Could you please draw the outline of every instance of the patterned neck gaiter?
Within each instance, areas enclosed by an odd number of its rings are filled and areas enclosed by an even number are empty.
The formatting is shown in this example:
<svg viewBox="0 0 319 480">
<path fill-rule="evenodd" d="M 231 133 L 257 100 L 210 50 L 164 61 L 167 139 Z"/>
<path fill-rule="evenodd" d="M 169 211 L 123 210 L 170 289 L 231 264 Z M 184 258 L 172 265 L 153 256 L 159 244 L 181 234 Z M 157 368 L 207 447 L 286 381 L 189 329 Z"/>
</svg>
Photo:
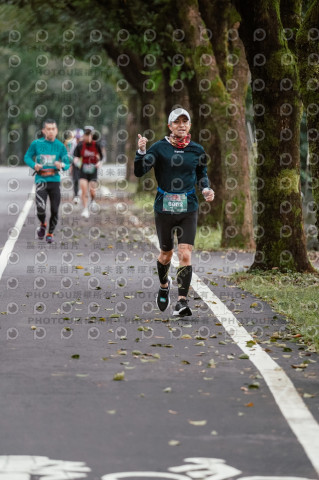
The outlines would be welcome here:
<svg viewBox="0 0 319 480">
<path fill-rule="evenodd" d="M 191 135 L 189 134 L 184 137 L 178 137 L 171 133 L 169 137 L 169 141 L 174 147 L 179 148 L 184 148 L 190 143 L 191 139 Z"/>
</svg>

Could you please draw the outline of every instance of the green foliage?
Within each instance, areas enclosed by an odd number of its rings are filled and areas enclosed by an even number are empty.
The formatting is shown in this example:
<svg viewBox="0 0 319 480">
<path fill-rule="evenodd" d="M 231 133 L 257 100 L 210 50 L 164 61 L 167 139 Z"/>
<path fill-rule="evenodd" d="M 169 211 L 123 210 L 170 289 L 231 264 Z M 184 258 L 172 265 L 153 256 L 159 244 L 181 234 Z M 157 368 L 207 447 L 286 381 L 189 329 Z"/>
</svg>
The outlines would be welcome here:
<svg viewBox="0 0 319 480">
<path fill-rule="evenodd" d="M 197 250 L 213 251 L 221 248 L 222 233 L 222 229 L 220 225 L 216 228 L 211 228 L 207 226 L 203 225 L 197 229 L 197 232 L 195 237 L 195 241 L 194 248 Z"/>
<path fill-rule="evenodd" d="M 57 47 L 64 35 L 61 24 L 53 30 L 53 25 L 48 24 L 47 29 L 41 29 L 34 21 L 33 12 L 26 6 L 23 11 L 12 5 L 6 5 L 1 9 L 0 24 L 2 45 L 1 49 L 0 72 L 3 81 L 1 88 L 2 107 L 0 115 L 2 125 L 5 125 L 7 132 L 15 130 L 23 141 L 3 143 L 6 148 L 1 153 L 1 161 L 10 154 L 18 155 L 21 161 L 28 145 L 41 129 L 44 118 L 53 118 L 57 121 L 60 131 L 60 139 L 63 140 L 62 131 L 82 127 L 88 123 L 93 123 L 96 129 L 102 133 L 109 144 L 113 140 L 107 135 L 116 120 L 117 108 L 121 102 L 115 90 L 115 82 L 119 79 L 118 70 L 112 66 L 104 53 L 100 52 L 101 65 L 96 66 L 78 59 L 65 51 L 60 52 L 58 58 L 55 54 Z M 41 34 L 45 40 L 40 42 Z M 50 43 L 50 38 L 55 39 Z M 46 11 L 44 6 L 44 17 Z"/>
<path fill-rule="evenodd" d="M 319 274 L 301 274 L 288 271 L 284 274 L 274 270 L 266 272 L 256 271 L 251 274 L 236 274 L 232 277 L 240 287 L 259 297 L 271 305 L 275 311 L 288 317 L 289 321 L 288 325 L 293 333 L 301 334 L 300 341 L 304 343 L 305 347 L 314 344 L 319 351 L 319 332 L 318 309 L 319 287 Z"/>
</svg>

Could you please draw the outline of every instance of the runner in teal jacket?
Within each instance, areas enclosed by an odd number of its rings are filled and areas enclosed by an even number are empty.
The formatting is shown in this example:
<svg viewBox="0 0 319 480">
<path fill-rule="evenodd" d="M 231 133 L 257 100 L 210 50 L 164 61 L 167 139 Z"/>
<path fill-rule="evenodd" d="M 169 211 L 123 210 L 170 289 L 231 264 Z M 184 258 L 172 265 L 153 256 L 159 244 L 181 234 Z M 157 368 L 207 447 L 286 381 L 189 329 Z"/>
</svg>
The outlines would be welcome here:
<svg viewBox="0 0 319 480">
<path fill-rule="evenodd" d="M 47 243 L 52 243 L 53 239 L 53 233 L 57 223 L 58 217 L 58 211 L 61 199 L 60 188 L 60 171 L 69 169 L 70 163 L 68 153 L 63 143 L 56 139 L 58 131 L 56 121 L 48 119 L 43 124 L 42 130 L 44 137 L 32 142 L 24 158 L 25 163 L 30 167 L 35 170 L 36 198 L 37 215 L 41 223 L 37 231 L 38 238 L 42 240 L 45 234 Z M 46 204 L 49 195 L 51 212 L 48 233 L 46 234 L 47 225 L 45 221 L 46 215 Z"/>
</svg>

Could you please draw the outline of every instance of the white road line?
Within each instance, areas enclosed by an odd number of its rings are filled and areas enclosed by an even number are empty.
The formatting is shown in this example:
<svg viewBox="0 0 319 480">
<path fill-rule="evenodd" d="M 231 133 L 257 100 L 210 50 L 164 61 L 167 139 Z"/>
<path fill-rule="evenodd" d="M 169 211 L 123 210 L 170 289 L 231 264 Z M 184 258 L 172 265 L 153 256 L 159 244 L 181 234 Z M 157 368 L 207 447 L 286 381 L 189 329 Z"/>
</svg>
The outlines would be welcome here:
<svg viewBox="0 0 319 480">
<path fill-rule="evenodd" d="M 15 244 L 19 236 L 24 223 L 29 213 L 30 209 L 34 202 L 33 195 L 35 191 L 35 184 L 31 190 L 31 194 L 25 204 L 18 218 L 14 227 L 12 228 L 7 241 L 1 253 L 0 258 L 0 281 L 4 271 L 8 263 L 9 258 L 13 250 Z"/>
<path fill-rule="evenodd" d="M 196 292 L 204 301 L 218 319 L 225 329 L 242 351 L 248 355 L 250 360 L 260 372 L 268 386 L 278 406 L 291 429 L 304 449 L 317 474 L 319 474 L 319 425 L 296 390 L 292 382 L 282 368 L 256 343 L 252 348 L 247 347 L 247 342 L 255 341 L 242 325 L 240 325 L 236 318 L 232 313 L 224 304 L 201 280 L 195 273 L 193 273 L 191 285 Z M 147 237 L 159 250 L 158 238 L 154 235 Z M 172 260 L 174 267 L 178 267 L 179 263 L 175 254 Z"/>
</svg>

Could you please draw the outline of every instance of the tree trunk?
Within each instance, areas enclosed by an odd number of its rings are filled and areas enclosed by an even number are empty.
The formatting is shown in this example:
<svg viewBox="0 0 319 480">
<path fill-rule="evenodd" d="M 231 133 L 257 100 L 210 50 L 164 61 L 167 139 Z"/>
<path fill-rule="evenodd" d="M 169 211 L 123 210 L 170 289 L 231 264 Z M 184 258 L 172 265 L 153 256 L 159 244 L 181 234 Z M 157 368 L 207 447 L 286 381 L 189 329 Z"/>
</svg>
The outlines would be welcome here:
<svg viewBox="0 0 319 480">
<path fill-rule="evenodd" d="M 138 96 L 135 94 L 130 94 L 128 101 L 128 112 L 126 124 L 126 128 L 128 133 L 128 139 L 125 145 L 125 153 L 127 160 L 126 179 L 129 181 L 135 181 L 134 170 L 134 162 L 135 154 L 137 147 L 138 124 L 138 120 L 137 118 L 139 106 L 138 105 Z"/>
<path fill-rule="evenodd" d="M 319 123 L 319 45 L 318 36 L 319 14 L 319 5 L 317 0 L 314 0 L 308 11 L 297 36 L 298 56 L 298 63 L 300 78 L 300 86 L 303 103 L 306 111 L 309 149 L 309 160 L 312 177 L 312 188 L 313 196 L 316 206 L 316 217 L 317 237 L 319 241 L 319 133 L 318 129 Z"/>
<path fill-rule="evenodd" d="M 170 69 L 166 68 L 163 71 L 164 95 L 165 102 L 164 107 L 166 118 L 167 121 L 169 114 L 174 108 L 179 108 L 176 106 L 181 106 L 188 111 L 190 107 L 188 90 L 184 83 L 180 83 L 177 88 L 171 85 L 170 84 Z"/>
<path fill-rule="evenodd" d="M 180 19 L 189 51 L 195 73 L 196 89 L 192 89 L 192 94 L 190 98 L 194 113 L 199 111 L 203 114 L 198 114 L 198 122 L 201 127 L 199 141 L 209 153 L 214 132 L 217 132 L 221 151 L 222 175 L 224 188 L 223 231 L 222 245 L 225 247 L 254 248 L 251 202 L 249 184 L 248 161 L 247 148 L 243 150 L 247 138 L 242 134 L 243 130 L 242 118 L 239 113 L 241 105 L 237 106 L 236 99 L 231 97 L 221 79 L 211 43 L 204 33 L 207 29 L 201 17 L 196 0 L 182 0 L 181 5 L 181 15 Z"/>
<path fill-rule="evenodd" d="M 279 13 L 280 0 L 257 0 L 249 5 L 243 0 L 239 0 L 238 5 L 242 18 L 241 32 L 244 42 L 252 76 L 252 89 L 255 117 L 256 135 L 260 160 L 257 166 L 257 193 L 258 223 L 256 255 L 251 269 L 269 269 L 276 268 L 282 271 L 290 270 L 304 272 L 313 270 L 307 256 L 302 214 L 299 149 L 301 106 L 297 91 L 298 78 L 292 52 L 288 49 Z"/>
</svg>

